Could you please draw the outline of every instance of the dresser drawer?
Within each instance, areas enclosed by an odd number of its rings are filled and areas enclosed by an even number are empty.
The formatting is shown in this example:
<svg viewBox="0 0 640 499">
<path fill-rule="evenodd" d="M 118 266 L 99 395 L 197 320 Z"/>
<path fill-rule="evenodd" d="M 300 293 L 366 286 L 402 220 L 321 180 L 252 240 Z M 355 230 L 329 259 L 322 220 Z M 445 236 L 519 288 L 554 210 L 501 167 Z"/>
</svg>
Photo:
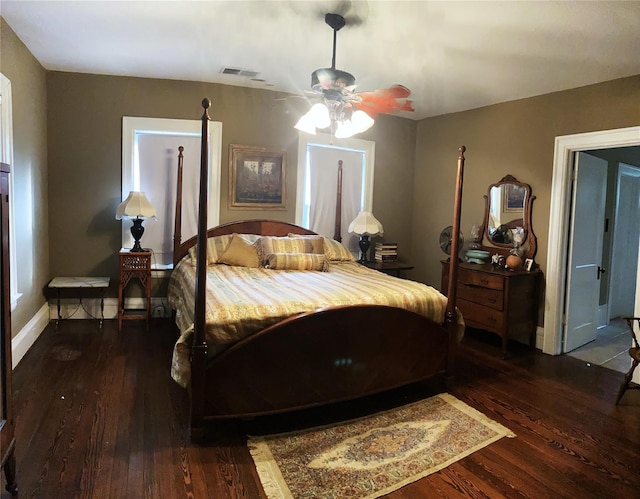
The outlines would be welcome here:
<svg viewBox="0 0 640 499">
<path fill-rule="evenodd" d="M 457 295 L 459 299 L 463 299 L 472 302 L 498 310 L 504 310 L 504 291 L 501 290 L 488 288 L 459 281 L 457 287 Z M 446 293 L 448 288 L 448 276 L 444 276 L 442 282 L 442 287 L 443 293 Z"/>
<path fill-rule="evenodd" d="M 499 290 L 503 291 L 504 285 L 504 281 L 503 277 L 482 272 L 478 272 L 461 268 L 458 271 L 458 281 L 470 285 Z"/>
<path fill-rule="evenodd" d="M 502 311 L 504 302 L 504 294 L 502 290 L 493 289 L 462 282 L 459 282 L 457 288 L 457 293 L 459 298 L 484 306 L 497 310 Z"/>
<path fill-rule="evenodd" d="M 500 334 L 504 332 L 505 328 L 505 315 L 503 312 L 462 299 L 457 301 L 457 306 L 461 312 L 467 326 L 489 330 Z"/>
</svg>

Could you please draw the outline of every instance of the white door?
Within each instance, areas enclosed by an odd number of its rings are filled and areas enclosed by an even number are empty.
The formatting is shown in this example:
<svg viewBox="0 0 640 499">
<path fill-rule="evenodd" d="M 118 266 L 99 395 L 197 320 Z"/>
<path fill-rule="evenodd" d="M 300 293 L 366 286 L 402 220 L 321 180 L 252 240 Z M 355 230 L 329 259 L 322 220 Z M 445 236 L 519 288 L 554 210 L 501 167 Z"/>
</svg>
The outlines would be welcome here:
<svg viewBox="0 0 640 499">
<path fill-rule="evenodd" d="M 607 169 L 608 165 L 607 161 L 581 152 L 576 155 L 575 161 L 571 226 L 567 280 L 567 294 L 565 305 L 564 352 L 568 352 L 596 339 L 597 313 L 599 302 L 599 271 L 601 264 L 606 192 Z"/>
<path fill-rule="evenodd" d="M 618 176 L 617 197 L 613 245 L 611 262 L 610 289 L 610 307 L 609 318 L 614 318 L 622 316 L 632 316 L 634 312 L 638 251 L 638 242 L 640 238 L 640 169 L 628 165 L 620 164 Z"/>
</svg>

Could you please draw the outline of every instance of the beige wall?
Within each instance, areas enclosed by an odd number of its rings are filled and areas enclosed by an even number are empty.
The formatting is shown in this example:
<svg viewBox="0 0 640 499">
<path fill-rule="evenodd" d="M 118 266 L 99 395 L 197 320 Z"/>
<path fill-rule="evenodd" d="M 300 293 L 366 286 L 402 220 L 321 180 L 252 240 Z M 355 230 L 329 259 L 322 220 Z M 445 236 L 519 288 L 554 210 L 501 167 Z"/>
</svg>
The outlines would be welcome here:
<svg viewBox="0 0 640 499">
<path fill-rule="evenodd" d="M 20 277 L 22 298 L 14 315 L 14 331 L 22 327 L 44 303 L 44 290 L 49 278 L 58 275 L 108 275 L 117 279 L 117 252 L 120 247 L 120 223 L 113 218 L 121 193 L 121 116 L 198 119 L 202 113 L 200 102 L 205 95 L 212 100 L 211 119 L 223 122 L 221 222 L 259 216 L 294 221 L 297 150 L 297 136 L 292 126 L 305 107 L 301 99 L 280 99 L 286 95 L 263 90 L 204 83 L 51 72 L 46 72 L 2 20 L 2 70 L 13 82 L 14 106 L 15 177 L 19 192 L 18 219 L 32 213 L 32 227 L 20 233 L 18 259 L 28 258 L 27 272 Z M 462 226 L 468 240 L 471 225 L 481 222 L 486 187 L 509 173 L 530 184 L 536 199 L 533 208 L 533 223 L 540 244 L 536 260 L 545 272 L 547 251 L 553 149 L 555 136 L 638 125 L 640 121 L 640 75 L 605 83 L 423 120 L 419 122 L 393 116 L 379 116 L 374 127 L 359 138 L 376 141 L 374 212 L 384 225 L 385 239 L 398 241 L 401 255 L 416 266 L 410 277 L 440 287 L 440 261 L 444 256 L 437 245 L 440 230 L 451 223 L 457 152 L 462 143 L 467 147 Z M 279 212 L 231 211 L 227 209 L 228 145 L 234 143 L 286 150 L 288 157 L 287 188 L 288 210 Z"/>
<path fill-rule="evenodd" d="M 481 223 L 484 210 L 483 196 L 489 184 L 497 181 L 508 173 L 531 185 L 533 195 L 537 196 L 533 206 L 533 226 L 538 239 L 538 251 L 536 261 L 544 272 L 546 268 L 554 144 L 555 137 L 565 135 L 640 125 L 640 75 L 594 85 L 423 120 L 419 123 L 416 145 L 415 185 L 413 211 L 413 253 L 417 267 L 415 278 L 440 287 L 440 260 L 445 257 L 438 246 L 438 236 L 441 228 L 452 224 L 452 210 L 458 146 L 465 145 L 467 149 L 461 227 L 468 241 L 471 225 Z"/>
<path fill-rule="evenodd" d="M 295 203 L 298 138 L 293 126 L 304 109 L 304 102 L 299 98 L 280 99 L 286 95 L 266 90 L 203 83 L 53 72 L 47 74 L 49 149 L 49 214 L 51 222 L 50 259 L 52 275 L 105 275 L 117 279 L 117 253 L 121 245 L 121 223 L 114 219 L 115 210 L 121 199 L 121 116 L 190 119 L 199 119 L 202 114 L 201 102 L 204 96 L 212 100 L 211 119 L 222 122 L 222 155 L 221 222 L 251 218 L 270 218 L 293 222 L 295 218 Z M 416 122 L 405 118 L 381 116 L 373 128 L 358 138 L 376 141 L 374 212 L 384 225 L 386 237 L 395 239 L 408 251 L 410 247 L 413 173 Z M 231 211 L 227 209 L 228 185 L 228 152 L 230 144 L 256 145 L 287 152 L 287 209 L 283 211 Z M 200 153 L 185 150 L 185 154 Z M 110 294 L 115 294 L 113 285 Z"/>
<path fill-rule="evenodd" d="M 47 163 L 47 134 L 46 117 L 47 111 L 46 72 L 18 38 L 4 20 L 0 18 L 0 70 L 11 82 L 12 90 L 14 162 L 12 169 L 14 188 L 13 206 L 16 224 L 16 239 L 18 272 L 17 277 L 18 290 L 22 294 L 12 315 L 12 336 L 16 335 L 46 302 L 43 291 L 50 277 L 49 268 Z"/>
</svg>

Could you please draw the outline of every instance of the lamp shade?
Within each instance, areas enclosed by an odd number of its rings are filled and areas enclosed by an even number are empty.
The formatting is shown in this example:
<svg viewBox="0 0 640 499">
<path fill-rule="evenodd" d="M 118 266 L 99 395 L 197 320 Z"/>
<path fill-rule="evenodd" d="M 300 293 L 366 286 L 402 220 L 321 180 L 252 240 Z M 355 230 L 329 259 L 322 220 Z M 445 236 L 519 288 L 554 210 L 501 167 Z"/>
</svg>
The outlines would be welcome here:
<svg viewBox="0 0 640 499">
<path fill-rule="evenodd" d="M 147 199 L 144 192 L 131 191 L 128 196 L 117 208 L 115 218 L 118 220 L 129 218 L 156 218 L 156 210 Z"/>
<path fill-rule="evenodd" d="M 317 130 L 327 128 L 331 126 L 336 138 L 347 138 L 367 130 L 374 124 L 374 120 L 365 112 L 361 110 L 357 110 L 353 112 L 345 112 L 345 102 L 334 100 L 316 104 L 304 115 L 299 119 L 295 126 L 296 129 L 315 135 Z"/>
<path fill-rule="evenodd" d="M 365 111 L 357 110 L 352 115 L 350 120 L 346 120 L 338 123 L 335 135 L 338 138 L 347 138 L 367 130 L 373 126 L 374 121 Z"/>
<path fill-rule="evenodd" d="M 331 125 L 331 121 L 328 108 L 325 104 L 317 103 L 304 115 L 299 120 L 295 126 L 296 129 L 312 134 L 315 134 L 318 127 L 320 129 L 329 127 Z"/>
<path fill-rule="evenodd" d="M 383 234 L 383 225 L 375 218 L 371 212 L 365 211 L 360 211 L 356 218 L 351 222 L 348 228 L 348 232 L 360 235 L 376 235 Z"/>
</svg>

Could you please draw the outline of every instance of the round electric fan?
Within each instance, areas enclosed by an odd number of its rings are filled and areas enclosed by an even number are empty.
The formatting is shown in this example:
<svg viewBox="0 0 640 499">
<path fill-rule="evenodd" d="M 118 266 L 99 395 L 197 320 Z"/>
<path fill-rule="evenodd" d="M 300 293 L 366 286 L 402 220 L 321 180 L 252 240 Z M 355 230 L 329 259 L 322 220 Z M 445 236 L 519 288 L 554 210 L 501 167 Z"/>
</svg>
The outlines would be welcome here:
<svg viewBox="0 0 640 499">
<path fill-rule="evenodd" d="M 441 232 L 439 238 L 439 245 L 445 254 L 450 255 L 451 253 L 452 238 L 453 226 L 446 226 Z M 464 243 L 464 237 L 461 231 L 459 234 L 459 243 L 458 248 L 461 249 Z"/>
</svg>

